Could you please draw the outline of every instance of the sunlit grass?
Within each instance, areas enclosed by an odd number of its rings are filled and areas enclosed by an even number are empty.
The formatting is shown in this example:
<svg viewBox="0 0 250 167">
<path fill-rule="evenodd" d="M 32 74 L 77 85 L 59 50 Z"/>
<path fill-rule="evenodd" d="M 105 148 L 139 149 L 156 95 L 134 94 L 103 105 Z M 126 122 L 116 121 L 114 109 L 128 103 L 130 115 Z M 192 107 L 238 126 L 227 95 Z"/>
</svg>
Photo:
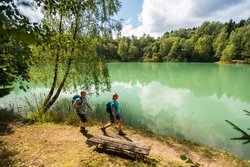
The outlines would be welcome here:
<svg viewBox="0 0 250 167">
<path fill-rule="evenodd" d="M 57 123 L 64 123 L 73 125 L 78 126 L 79 124 L 79 119 L 74 108 L 72 107 L 72 103 L 70 98 L 59 98 L 51 108 L 44 114 L 39 114 L 38 111 L 42 104 L 45 98 L 45 94 L 31 94 L 30 98 L 25 97 L 21 100 L 26 104 L 23 106 L 19 106 L 15 104 L 10 104 L 11 109 L 16 112 L 23 116 L 23 118 L 27 120 L 31 120 L 35 122 L 44 123 L 48 122 Z M 109 120 L 109 113 L 106 112 L 106 103 L 104 100 L 103 102 L 93 103 L 91 104 L 95 107 L 93 111 L 87 110 L 86 115 L 87 113 L 88 125 L 106 124 Z M 134 110 L 124 103 L 121 103 L 121 115 L 123 124 L 125 125 L 137 127 L 145 127 L 145 120 L 139 118 L 143 117 L 132 111 Z"/>
</svg>

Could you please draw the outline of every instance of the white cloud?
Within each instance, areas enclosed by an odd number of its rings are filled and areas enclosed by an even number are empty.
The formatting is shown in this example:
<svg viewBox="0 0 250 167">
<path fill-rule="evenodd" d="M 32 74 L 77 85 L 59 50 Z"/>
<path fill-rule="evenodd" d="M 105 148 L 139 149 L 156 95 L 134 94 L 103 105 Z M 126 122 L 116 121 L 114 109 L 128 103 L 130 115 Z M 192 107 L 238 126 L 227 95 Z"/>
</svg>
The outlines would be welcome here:
<svg viewBox="0 0 250 167">
<path fill-rule="evenodd" d="M 39 8 L 35 10 L 29 7 L 19 6 L 18 5 L 18 10 L 32 22 L 36 22 L 40 23 L 43 17 L 43 14 L 41 12 L 40 8 Z"/>
<path fill-rule="evenodd" d="M 184 99 L 186 99 L 190 93 L 190 91 L 186 89 L 173 89 L 169 87 L 161 85 L 159 82 L 152 81 L 154 82 L 151 82 L 147 85 L 141 87 L 141 90 L 139 94 L 138 93 L 140 100 L 142 109 L 145 113 L 145 115 L 157 116 L 160 112 L 165 111 L 173 110 L 173 111 L 177 110 L 177 111 L 181 109 L 180 107 L 184 105 Z"/>
<path fill-rule="evenodd" d="M 131 89 L 132 88 L 132 84 L 131 83 L 117 82 L 113 82 L 112 86 L 120 86 L 127 90 Z"/>
<path fill-rule="evenodd" d="M 232 19 L 235 21 L 239 21 L 242 19 L 247 19 L 250 15 L 250 0 L 201 0 L 180 0 L 176 1 L 168 0 L 144 0 L 142 7 L 142 11 L 138 17 L 138 21 L 142 24 L 136 28 L 129 21 L 125 23 L 122 33 L 122 35 L 129 36 L 134 35 L 141 36 L 145 33 L 155 37 L 163 35 L 165 32 L 177 29 L 184 28 L 191 28 L 196 27 L 200 25 L 205 21 L 217 21 L 226 22 Z"/>
<path fill-rule="evenodd" d="M 43 17 L 43 15 L 41 11 L 41 7 L 36 7 L 32 6 L 28 7 L 27 6 L 18 4 L 18 0 L 14 0 L 14 2 L 17 6 L 18 9 L 20 13 L 28 18 L 30 22 L 36 22 L 40 23 Z M 23 2 L 31 3 L 32 5 L 33 1 L 30 2 L 25 0 Z"/>
</svg>

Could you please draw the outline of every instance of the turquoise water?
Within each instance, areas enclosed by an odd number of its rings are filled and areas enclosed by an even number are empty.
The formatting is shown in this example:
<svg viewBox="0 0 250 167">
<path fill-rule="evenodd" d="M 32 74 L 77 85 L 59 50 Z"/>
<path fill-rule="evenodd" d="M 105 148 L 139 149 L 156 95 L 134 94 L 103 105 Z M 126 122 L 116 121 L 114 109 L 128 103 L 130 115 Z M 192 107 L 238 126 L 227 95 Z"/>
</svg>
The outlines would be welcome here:
<svg viewBox="0 0 250 167">
<path fill-rule="evenodd" d="M 241 137 L 241 133 L 233 129 L 225 120 L 229 120 L 247 132 L 250 127 L 250 116 L 246 116 L 244 110 L 250 110 L 250 94 L 249 90 L 250 76 L 250 65 L 224 65 L 214 64 L 192 63 L 185 64 L 181 63 L 174 63 L 170 64 L 160 63 L 114 63 L 109 65 L 110 75 L 113 82 L 112 91 L 118 92 L 120 96 L 119 102 L 124 103 L 125 111 L 133 116 L 135 122 L 144 127 L 146 127 L 155 133 L 170 135 L 202 143 L 206 145 L 229 151 L 241 157 L 250 159 L 250 144 L 242 145 L 244 141 L 230 140 L 233 137 Z M 100 98 L 108 96 L 104 93 Z M 124 118 L 125 121 L 129 121 Z"/>
<path fill-rule="evenodd" d="M 107 101 L 111 98 L 111 92 L 117 92 L 119 95 L 119 101 L 122 107 L 122 118 L 124 123 L 131 124 L 149 129 L 155 133 L 174 136 L 194 141 L 210 146 L 229 151 L 238 156 L 243 158 L 250 159 L 250 144 L 241 144 L 245 141 L 233 140 L 229 139 L 233 137 L 241 137 L 241 133 L 232 128 L 225 120 L 228 120 L 235 124 L 245 131 L 250 133 L 246 128 L 250 128 L 250 116 L 245 115 L 244 109 L 250 111 L 250 94 L 249 89 L 250 77 L 250 65 L 224 65 L 204 63 L 110 63 L 109 67 L 112 84 L 112 91 L 101 93 L 99 97 L 93 96 L 89 99 L 93 103 Z M 14 91 L 9 95 L 1 99 L 1 105 L 4 106 L 10 101 L 18 101 L 20 98 L 28 96 L 31 92 L 42 93 L 49 91 L 44 88 L 34 86 L 27 93 L 19 90 Z M 71 94 L 64 92 L 64 96 L 70 97 Z"/>
</svg>

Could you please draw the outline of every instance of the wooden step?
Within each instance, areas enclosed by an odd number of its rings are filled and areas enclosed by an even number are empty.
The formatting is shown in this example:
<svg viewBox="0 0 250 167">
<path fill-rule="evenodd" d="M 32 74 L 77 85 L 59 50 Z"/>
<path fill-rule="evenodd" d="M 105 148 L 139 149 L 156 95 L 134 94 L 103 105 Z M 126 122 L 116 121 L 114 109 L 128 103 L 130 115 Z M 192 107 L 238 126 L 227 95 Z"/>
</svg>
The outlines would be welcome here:
<svg viewBox="0 0 250 167">
<path fill-rule="evenodd" d="M 128 151 L 135 153 L 137 153 L 145 155 L 149 155 L 150 149 L 151 151 L 151 146 L 148 146 L 141 144 L 128 141 L 120 140 L 122 139 L 113 138 L 105 136 L 101 136 L 97 135 L 97 136 L 92 137 L 87 140 L 89 141 L 97 144 L 97 147 L 99 143 L 100 144 L 106 147 L 111 147 L 119 150 Z"/>
</svg>

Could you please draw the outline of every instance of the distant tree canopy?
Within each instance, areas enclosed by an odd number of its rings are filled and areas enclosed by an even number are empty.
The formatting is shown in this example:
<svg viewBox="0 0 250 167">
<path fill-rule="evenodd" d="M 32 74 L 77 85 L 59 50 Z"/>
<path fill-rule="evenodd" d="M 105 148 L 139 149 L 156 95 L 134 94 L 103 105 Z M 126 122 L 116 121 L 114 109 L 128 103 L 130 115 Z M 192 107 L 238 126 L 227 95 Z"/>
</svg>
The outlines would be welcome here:
<svg viewBox="0 0 250 167">
<path fill-rule="evenodd" d="M 218 61 L 231 62 L 234 60 L 240 60 L 241 62 L 250 63 L 250 18 L 246 20 L 242 20 L 238 23 L 236 23 L 232 20 L 226 23 L 214 22 L 204 22 L 201 26 L 190 29 L 181 29 L 165 33 L 163 36 L 156 39 L 145 34 L 142 37 L 138 38 L 134 36 L 128 37 L 122 37 L 115 39 L 102 39 L 99 44 L 99 50 L 105 53 L 105 60 L 132 61 L 141 61 L 164 62 L 162 61 L 171 62 L 214 62 Z"/>
</svg>

